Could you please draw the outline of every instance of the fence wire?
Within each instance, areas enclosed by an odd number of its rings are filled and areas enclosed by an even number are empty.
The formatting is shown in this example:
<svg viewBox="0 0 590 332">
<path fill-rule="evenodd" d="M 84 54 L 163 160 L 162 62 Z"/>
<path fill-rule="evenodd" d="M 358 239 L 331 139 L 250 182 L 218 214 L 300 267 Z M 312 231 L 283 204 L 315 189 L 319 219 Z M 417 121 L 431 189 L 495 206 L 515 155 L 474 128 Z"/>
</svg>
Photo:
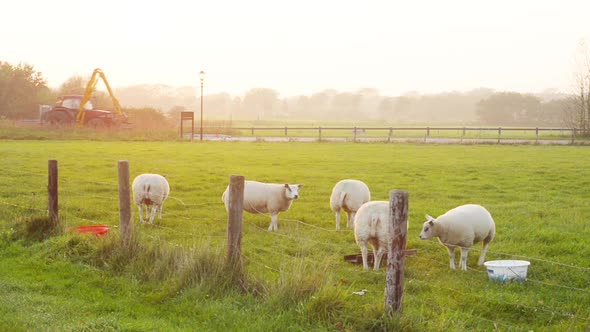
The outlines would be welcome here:
<svg viewBox="0 0 590 332">
<path fill-rule="evenodd" d="M 279 223 L 285 225 L 289 223 L 297 225 L 296 229 L 285 227 L 277 232 L 270 232 L 251 218 L 244 218 L 248 233 L 243 234 L 242 239 L 247 252 L 242 254 L 249 264 L 254 264 L 279 276 L 290 272 L 283 268 L 274 267 L 267 263 L 269 255 L 281 256 L 280 261 L 287 262 L 297 260 L 316 265 L 326 264 L 314 262 L 312 258 L 287 253 L 294 250 L 282 240 L 298 244 L 300 247 L 309 246 L 326 249 L 332 255 L 353 250 L 358 251 L 358 246 L 350 240 L 335 242 L 320 241 L 314 238 L 318 230 L 336 236 L 350 236 L 351 232 L 339 232 L 296 219 L 288 218 L 279 218 Z M 109 222 L 110 227 L 117 228 L 118 215 L 118 183 L 113 182 L 81 181 L 69 181 L 65 190 L 60 188 L 60 217 L 71 225 L 82 223 L 95 224 Z M 164 213 L 162 222 L 151 224 L 140 225 L 135 228 L 150 238 L 159 240 L 163 238 L 176 247 L 187 247 L 173 242 L 179 238 L 169 238 L 165 235 L 171 233 L 182 235 L 181 239 L 195 242 L 195 239 L 224 239 L 228 234 L 215 234 L 202 227 L 203 223 L 212 222 L 221 223 L 228 219 L 217 217 L 197 217 L 194 210 L 214 208 L 223 209 L 223 202 L 206 202 L 195 204 L 187 204 L 183 198 L 170 195 L 166 210 L 172 213 Z M 503 304 L 549 315 L 590 323 L 590 317 L 584 317 L 545 306 L 536 306 L 467 292 L 439 284 L 433 286 L 431 281 L 412 278 L 407 281 L 447 291 L 468 298 L 475 298 L 482 303 Z M 9 214 L 28 213 L 48 214 L 43 190 L 18 197 L 0 198 L 0 205 L 9 207 Z M 488 250 L 486 254 L 516 257 L 577 271 L 585 274 L 590 268 L 541 258 Z M 541 287 L 554 287 L 569 291 L 579 297 L 589 297 L 590 289 L 539 280 L 530 277 L 526 280 Z M 521 327 L 464 312 L 460 313 L 491 324 L 496 328 L 501 327 L 517 330 L 527 330 Z M 97 185 L 106 187 L 114 195 L 92 194 L 82 194 L 71 188 L 84 188 Z M 421 241 L 420 249 L 440 256 L 441 244 L 433 241 Z M 416 257 L 418 261 L 424 261 L 437 264 L 444 268 L 448 268 L 448 257 L 445 253 L 445 259 L 438 260 L 419 253 Z M 84 201 L 98 200 L 102 202 L 100 210 L 90 210 L 78 205 L 79 200 Z M 272 248 L 261 247 L 250 238 L 262 236 L 273 238 Z M 174 224 L 175 219 L 195 225 L 189 231 L 163 225 L 164 222 Z M 469 271 L 477 272 L 478 277 L 488 272 L 484 270 L 468 267 Z M 417 298 L 412 298 L 412 302 L 434 305 Z M 480 248 L 472 247 L 470 251 L 481 252 Z M 163 233 L 153 234 L 151 229 L 157 229 Z M 271 218 L 270 214 L 262 214 L 270 222 Z M 14 172 L 11 176 L 16 176 L 20 173 Z M 293 234 L 294 230 L 301 234 Z"/>
</svg>

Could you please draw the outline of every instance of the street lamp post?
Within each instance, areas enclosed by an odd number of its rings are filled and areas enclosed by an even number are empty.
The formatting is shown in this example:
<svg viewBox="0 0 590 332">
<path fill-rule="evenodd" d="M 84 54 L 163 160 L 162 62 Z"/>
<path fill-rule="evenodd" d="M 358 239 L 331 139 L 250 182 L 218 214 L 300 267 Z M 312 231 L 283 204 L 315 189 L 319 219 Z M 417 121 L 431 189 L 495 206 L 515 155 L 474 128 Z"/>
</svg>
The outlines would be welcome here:
<svg viewBox="0 0 590 332">
<path fill-rule="evenodd" d="M 199 77 L 201 84 L 201 97 L 200 102 L 201 100 L 200 111 L 200 141 L 203 141 L 203 84 L 205 77 L 205 72 L 200 70 Z"/>
</svg>

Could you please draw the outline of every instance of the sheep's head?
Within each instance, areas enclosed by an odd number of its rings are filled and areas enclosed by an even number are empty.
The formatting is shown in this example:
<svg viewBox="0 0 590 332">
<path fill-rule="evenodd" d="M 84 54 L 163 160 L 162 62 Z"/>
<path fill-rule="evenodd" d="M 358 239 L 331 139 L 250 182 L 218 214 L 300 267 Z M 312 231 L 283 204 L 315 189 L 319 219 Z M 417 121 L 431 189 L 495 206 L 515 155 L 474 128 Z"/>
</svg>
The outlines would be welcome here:
<svg viewBox="0 0 590 332">
<path fill-rule="evenodd" d="M 423 228 L 420 234 L 420 239 L 425 240 L 431 238 L 435 236 L 434 231 L 434 230 L 436 219 L 430 216 L 431 215 L 426 215 L 426 217 L 427 221 L 423 223 Z"/>
<path fill-rule="evenodd" d="M 291 185 L 287 184 L 284 184 L 285 190 L 285 194 L 288 200 L 298 199 L 299 195 L 299 189 L 305 185 L 301 184 L 295 184 Z"/>
</svg>

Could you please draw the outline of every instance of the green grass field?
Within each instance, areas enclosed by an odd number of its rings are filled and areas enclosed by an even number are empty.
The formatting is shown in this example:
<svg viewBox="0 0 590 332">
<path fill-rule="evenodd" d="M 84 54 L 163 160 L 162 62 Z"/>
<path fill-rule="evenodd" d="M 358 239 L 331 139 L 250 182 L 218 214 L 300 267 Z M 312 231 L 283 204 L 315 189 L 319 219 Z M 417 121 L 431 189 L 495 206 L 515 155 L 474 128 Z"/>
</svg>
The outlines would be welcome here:
<svg viewBox="0 0 590 332">
<path fill-rule="evenodd" d="M 590 331 L 590 175 L 590 150 L 581 146 L 532 146 L 316 143 L 161 142 L 26 140 L 1 140 L 2 169 L 0 203 L 0 330 L 15 331 L 172 331 L 272 331 L 395 331 L 492 331 Z M 409 218 L 408 249 L 417 249 L 417 255 L 406 258 L 405 289 L 402 314 L 389 317 L 383 314 L 385 270 L 369 271 L 344 261 L 342 256 L 359 252 L 350 228 L 337 233 L 329 201 L 332 186 L 342 178 L 362 179 L 370 187 L 373 200 L 387 200 L 392 188 L 409 191 Z M 527 282 L 502 284 L 490 282 L 484 268 L 476 265 L 481 246 L 477 245 L 470 252 L 467 272 L 449 270 L 447 250 L 435 240 L 422 241 L 418 238 L 425 214 L 436 216 L 457 205 L 474 202 L 486 206 L 496 220 L 497 233 L 485 260 L 522 259 L 531 261 Z M 242 247 L 246 285 L 236 286 L 223 268 L 227 217 L 221 199 L 231 173 L 243 175 L 248 179 L 271 182 L 304 183 L 300 197 L 287 212 L 279 214 L 279 232 L 267 233 L 270 216 L 245 214 Z M 143 246 L 133 255 L 115 249 L 119 224 L 117 174 L 117 160 L 129 160 L 132 178 L 143 172 L 165 174 L 171 186 L 171 196 L 165 203 L 163 217 L 152 226 L 139 224 L 134 206 L 134 227 Z M 47 160 L 58 159 L 60 217 L 64 227 L 101 223 L 111 225 L 111 240 L 76 236 L 69 232 L 41 241 L 24 240 L 17 235 L 20 226 L 47 214 Z M 363 297 L 352 293 L 363 289 L 369 290 Z"/>
</svg>

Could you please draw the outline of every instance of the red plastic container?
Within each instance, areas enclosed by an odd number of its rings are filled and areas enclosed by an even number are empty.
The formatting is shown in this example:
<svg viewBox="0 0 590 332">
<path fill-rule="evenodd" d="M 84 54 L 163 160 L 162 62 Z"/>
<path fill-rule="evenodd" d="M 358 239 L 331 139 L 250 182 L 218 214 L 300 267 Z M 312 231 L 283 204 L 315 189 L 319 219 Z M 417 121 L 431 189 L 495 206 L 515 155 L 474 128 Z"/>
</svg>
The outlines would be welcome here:
<svg viewBox="0 0 590 332">
<path fill-rule="evenodd" d="M 108 225 L 90 225 L 86 226 L 77 226 L 73 227 L 75 230 L 81 233 L 86 233 L 93 234 L 97 236 L 103 236 L 108 234 L 109 229 Z"/>
</svg>

